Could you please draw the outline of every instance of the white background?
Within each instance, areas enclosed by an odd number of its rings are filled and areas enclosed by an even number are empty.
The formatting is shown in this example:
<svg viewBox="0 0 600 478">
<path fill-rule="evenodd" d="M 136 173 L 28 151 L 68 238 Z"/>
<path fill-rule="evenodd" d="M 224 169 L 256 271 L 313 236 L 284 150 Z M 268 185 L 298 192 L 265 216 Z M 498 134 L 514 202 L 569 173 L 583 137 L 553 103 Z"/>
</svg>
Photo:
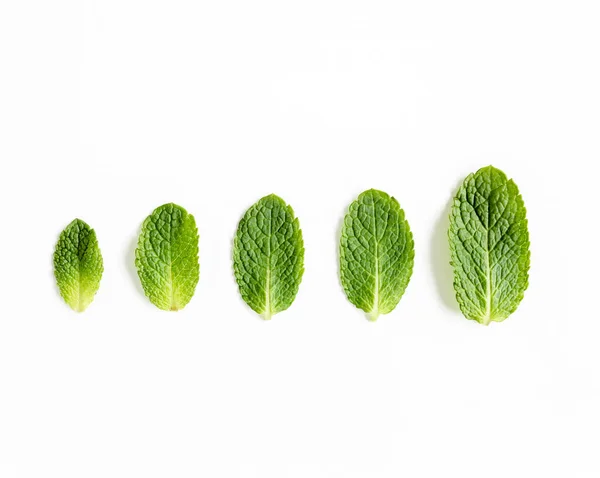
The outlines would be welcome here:
<svg viewBox="0 0 600 478">
<path fill-rule="evenodd" d="M 600 117 L 599 14 L 596 1 L 292 1 L 4 0 L 0 5 L 0 474 L 1 478 L 191 477 L 297 478 L 478 477 L 597 477 L 600 473 L 600 324 L 598 310 L 598 174 Z M 461 179 L 488 163 L 501 168 L 518 183 L 528 209 L 532 252 L 529 290 L 517 312 L 504 322 L 486 327 L 463 319 L 454 302 L 446 238 L 448 204 Z M 414 232 L 416 256 L 413 278 L 397 309 L 372 324 L 346 300 L 337 277 L 337 233 L 347 206 L 360 192 L 373 186 L 398 197 Z M 307 270 L 294 306 L 266 323 L 241 302 L 231 271 L 231 242 L 239 218 L 252 203 L 273 191 L 294 206 L 304 232 Z M 201 278 L 193 301 L 180 313 L 160 312 L 143 297 L 133 265 L 133 250 L 142 220 L 156 207 L 171 200 L 193 212 L 199 225 Z M 52 252 L 60 230 L 77 216 L 96 228 L 106 268 L 95 302 L 83 315 L 74 314 L 59 298 L 52 273 Z"/>
</svg>

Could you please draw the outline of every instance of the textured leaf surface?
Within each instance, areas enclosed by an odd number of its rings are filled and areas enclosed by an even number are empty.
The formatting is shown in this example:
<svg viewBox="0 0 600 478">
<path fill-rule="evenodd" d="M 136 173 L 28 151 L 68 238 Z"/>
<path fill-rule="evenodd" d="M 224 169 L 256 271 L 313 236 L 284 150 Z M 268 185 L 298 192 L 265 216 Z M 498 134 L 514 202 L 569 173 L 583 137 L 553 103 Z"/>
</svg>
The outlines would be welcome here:
<svg viewBox="0 0 600 478">
<path fill-rule="evenodd" d="M 391 312 L 396 306 L 404 293 L 412 274 L 414 259 L 414 245 L 412 235 L 403 211 L 396 199 L 381 191 L 372 189 L 362 193 L 350 206 L 343 225 L 340 244 L 340 272 L 342 285 L 350 302 L 367 313 L 369 320 L 375 321 L 379 315 Z"/>
<path fill-rule="evenodd" d="M 528 271 L 530 262 L 529 241 L 525 206 L 517 187 L 503 172 L 489 165 L 467 177 L 458 191 L 452 205 L 450 217 L 449 239 L 451 254 L 451 263 L 454 268 L 454 286 L 458 303 L 465 317 L 486 325 L 493 321 L 502 321 L 516 310 L 528 285 Z"/>
<path fill-rule="evenodd" d="M 168 310 L 177 311 L 186 306 L 193 296 L 199 277 L 199 236 L 194 217 L 183 208 L 171 203 L 159 207 L 144 221 L 136 250 L 136 265 L 139 277 L 145 293 L 152 303 L 162 310 Z"/>
<path fill-rule="evenodd" d="M 55 249 L 54 258 L 54 270 L 57 283 L 61 295 L 67 304 L 75 311 L 82 312 L 89 306 L 99 288 L 103 270 L 103 261 L 95 233 L 85 222 L 79 219 L 74 219 L 61 233 Z"/>
<path fill-rule="evenodd" d="M 268 320 L 272 315 L 285 310 L 294 302 L 304 271 L 304 248 L 302 235 L 298 220 L 294 215 L 293 209 L 275 194 L 263 198 L 249 208 L 239 223 L 234 242 L 233 260 L 235 276 L 242 298 L 253 310 Z"/>
</svg>

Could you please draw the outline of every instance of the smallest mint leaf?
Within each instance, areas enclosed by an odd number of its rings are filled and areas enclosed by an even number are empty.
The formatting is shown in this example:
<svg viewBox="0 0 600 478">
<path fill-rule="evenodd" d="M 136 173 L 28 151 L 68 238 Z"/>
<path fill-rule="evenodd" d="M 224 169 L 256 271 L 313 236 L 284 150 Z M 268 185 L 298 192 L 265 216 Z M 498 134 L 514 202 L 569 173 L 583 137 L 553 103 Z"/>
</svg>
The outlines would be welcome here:
<svg viewBox="0 0 600 478">
<path fill-rule="evenodd" d="M 91 304 L 98 289 L 104 268 L 102 256 L 98 244 L 95 231 L 90 226 L 80 219 L 74 219 L 61 233 L 54 252 L 54 271 L 58 287 L 61 295 L 67 304 L 75 311 L 82 312 Z"/>
</svg>

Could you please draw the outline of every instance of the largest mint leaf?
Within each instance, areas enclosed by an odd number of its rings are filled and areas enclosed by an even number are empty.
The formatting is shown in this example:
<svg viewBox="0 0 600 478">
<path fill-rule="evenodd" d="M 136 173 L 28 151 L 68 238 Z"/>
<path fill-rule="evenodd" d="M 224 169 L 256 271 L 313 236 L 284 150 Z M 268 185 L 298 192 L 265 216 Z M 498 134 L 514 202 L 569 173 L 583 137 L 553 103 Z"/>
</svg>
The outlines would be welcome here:
<svg viewBox="0 0 600 478">
<path fill-rule="evenodd" d="M 459 189 L 453 202 L 450 217 L 449 239 L 451 254 L 451 263 L 454 268 L 454 286 L 458 303 L 465 317 L 486 325 L 493 321 L 501 322 L 516 310 L 528 285 L 528 271 L 530 262 L 529 241 L 525 206 L 516 184 L 501 171 L 492 166 L 488 166 L 467 177 Z"/>
<path fill-rule="evenodd" d="M 194 217 L 183 208 L 171 203 L 159 207 L 144 221 L 138 243 L 135 261 L 139 277 L 145 293 L 152 303 L 161 309 L 175 311 L 184 308 L 193 296 L 199 277 L 199 268 L 198 249 L 199 237 Z"/>
<path fill-rule="evenodd" d="M 375 321 L 379 315 L 391 312 L 399 302 L 409 282 L 412 273 L 414 260 L 414 245 L 412 235 L 403 211 L 396 199 L 381 191 L 372 189 L 362 193 L 350 206 L 343 225 L 340 243 L 340 272 L 342 285 L 350 302 L 367 313 L 368 320 Z"/>
<path fill-rule="evenodd" d="M 98 244 L 95 232 L 90 226 L 80 219 L 75 219 L 60 234 L 54 254 L 54 270 L 57 283 L 61 295 L 67 304 L 75 311 L 82 312 L 89 306 L 99 288 L 103 270 L 103 259 Z"/>
<path fill-rule="evenodd" d="M 277 313 L 285 310 L 293 303 L 302 279 L 304 268 L 304 245 L 298 219 L 294 215 L 292 208 L 276 195 L 272 194 L 261 199 L 246 211 L 238 226 L 234 241 L 233 256 L 234 273 L 242 298 L 257 313 L 267 320 Z"/>
</svg>

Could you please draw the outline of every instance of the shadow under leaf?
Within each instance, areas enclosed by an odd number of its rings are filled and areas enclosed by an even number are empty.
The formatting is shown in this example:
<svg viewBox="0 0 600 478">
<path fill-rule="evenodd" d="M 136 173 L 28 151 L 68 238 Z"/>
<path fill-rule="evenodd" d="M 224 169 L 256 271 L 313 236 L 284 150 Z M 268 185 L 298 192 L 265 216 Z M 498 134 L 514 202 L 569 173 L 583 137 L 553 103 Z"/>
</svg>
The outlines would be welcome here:
<svg viewBox="0 0 600 478">
<path fill-rule="evenodd" d="M 451 205 L 455 194 L 454 193 L 448 202 L 441 212 L 435 224 L 430 244 L 431 269 L 439 296 L 446 307 L 454 311 L 460 312 L 459 306 L 456 300 L 453 284 L 453 270 L 450 264 L 450 254 L 448 238 L 449 218 Z"/>
</svg>

